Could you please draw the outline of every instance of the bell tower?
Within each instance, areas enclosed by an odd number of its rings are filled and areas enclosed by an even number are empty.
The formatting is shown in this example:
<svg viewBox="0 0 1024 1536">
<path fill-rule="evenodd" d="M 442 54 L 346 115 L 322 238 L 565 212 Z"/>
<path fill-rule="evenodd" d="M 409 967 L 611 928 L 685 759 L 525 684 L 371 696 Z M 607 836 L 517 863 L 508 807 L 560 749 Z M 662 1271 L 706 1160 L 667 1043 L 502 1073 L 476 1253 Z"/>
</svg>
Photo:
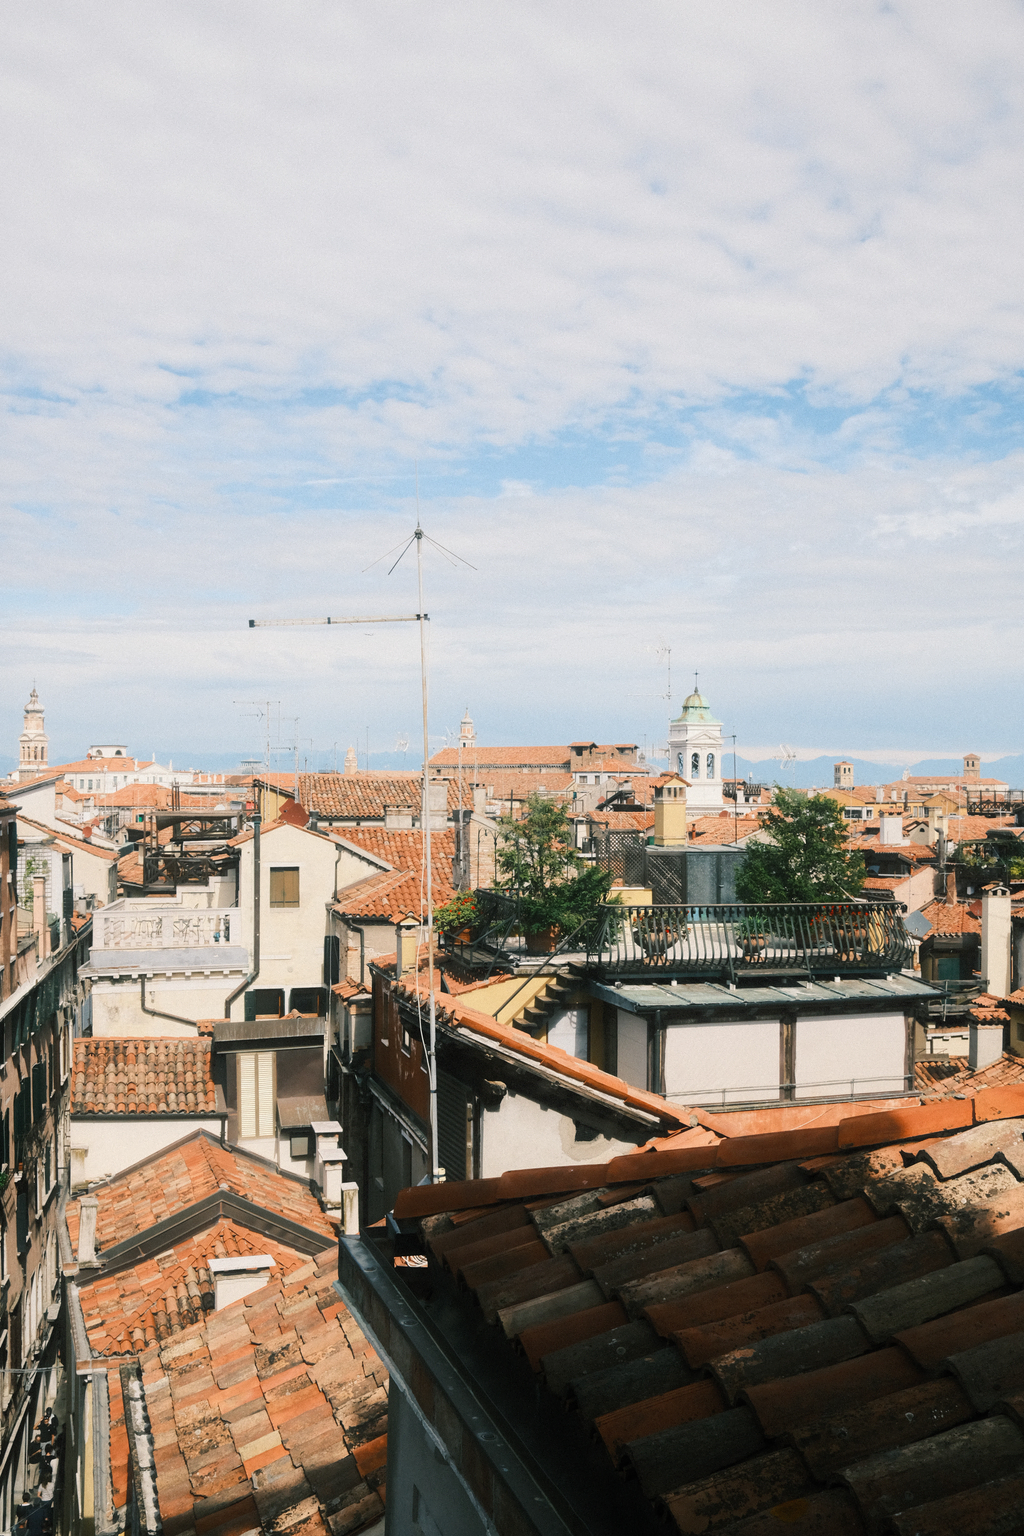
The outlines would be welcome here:
<svg viewBox="0 0 1024 1536">
<path fill-rule="evenodd" d="M 34 686 L 25 707 L 23 732 L 19 738 L 19 755 L 18 780 L 26 780 L 44 773 L 47 768 L 48 740 L 44 724 L 44 710 Z"/>
<path fill-rule="evenodd" d="M 690 812 L 699 814 L 719 812 L 724 808 L 722 777 L 723 743 L 723 725 L 712 713 L 707 699 L 696 689 L 686 698 L 679 716 L 670 723 L 669 732 L 670 768 L 688 783 L 687 800 Z"/>
<path fill-rule="evenodd" d="M 460 747 L 464 752 L 476 746 L 476 736 L 468 705 L 460 726 Z"/>
</svg>

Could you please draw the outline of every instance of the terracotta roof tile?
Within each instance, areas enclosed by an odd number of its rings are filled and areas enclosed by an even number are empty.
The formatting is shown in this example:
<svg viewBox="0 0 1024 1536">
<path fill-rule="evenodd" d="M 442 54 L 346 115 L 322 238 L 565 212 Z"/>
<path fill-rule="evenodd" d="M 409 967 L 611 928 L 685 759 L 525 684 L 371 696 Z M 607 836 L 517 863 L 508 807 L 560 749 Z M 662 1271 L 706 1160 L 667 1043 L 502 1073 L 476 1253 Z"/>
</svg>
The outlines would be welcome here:
<svg viewBox="0 0 1024 1536">
<path fill-rule="evenodd" d="M 906 1472 L 942 1456 L 937 1447 L 1024 1388 L 1024 1118 L 1024 1091 L 1011 1085 L 982 1089 L 976 1096 L 842 1114 L 835 1124 L 722 1138 L 709 1147 L 628 1154 L 603 1165 L 510 1172 L 499 1180 L 432 1190 L 431 1240 L 470 1255 L 485 1233 L 505 1253 L 504 1276 L 475 1286 L 486 1317 L 512 1300 L 511 1327 L 550 1390 L 591 1418 L 613 1460 L 624 1458 L 646 1493 L 679 1513 L 679 1529 L 698 1528 L 717 1482 L 724 1479 L 742 1530 L 774 1529 L 784 1516 L 798 1531 L 840 1511 L 847 1530 L 879 1518 L 871 1463 L 885 1464 L 911 1510 L 936 1490 Z M 953 1439 L 954 1474 L 988 1485 L 1003 1453 L 981 1444 L 976 1466 Z M 770 1459 L 784 1452 L 779 1485 L 793 1499 L 771 1513 Z M 518 1270 L 512 1255 L 556 1247 L 569 1232 L 567 1251 Z M 476 1199 L 479 1216 L 445 1232 L 444 1200 L 469 1211 Z M 848 1490 L 836 1506 L 821 1485 L 842 1473 Z M 461 1278 L 472 1287 L 479 1277 L 466 1265 Z"/>
<path fill-rule="evenodd" d="M 234 1536 L 270 1526 L 296 1533 L 357 1531 L 382 1518 L 386 1456 L 386 1377 L 355 1323 L 330 1286 L 337 1255 L 332 1247 L 312 1260 L 303 1255 L 306 1280 L 285 1288 L 279 1279 L 205 1319 L 168 1344 L 147 1346 L 140 1354 L 144 1393 L 154 1442 L 157 1488 L 164 1528 L 193 1529 L 201 1536 Z M 286 1372 L 275 1369 L 280 1353 L 271 1346 L 296 1338 L 285 1297 L 289 1290 L 320 1321 L 314 1332 L 330 1340 L 330 1349 L 316 1365 L 300 1360 Z M 114 1455 L 114 1438 L 124 1423 L 116 1372 L 111 1370 L 112 1457 L 117 1508 L 125 1505 L 126 1443 Z"/>
<path fill-rule="evenodd" d="M 225 1147 L 204 1131 L 198 1131 L 192 1137 L 93 1188 L 90 1192 L 97 1200 L 97 1243 L 101 1252 L 186 1209 L 223 1188 L 272 1213 L 280 1215 L 324 1236 L 325 1243 L 332 1240 L 336 1231 L 305 1183 L 283 1174 L 236 1148 Z M 72 1241 L 77 1244 L 79 1200 L 68 1201 L 67 1222 Z"/>
<path fill-rule="evenodd" d="M 75 1040 L 71 1098 L 72 1114 L 209 1115 L 217 1112 L 216 1094 L 211 1072 L 211 1044 L 208 1040 L 165 1037 L 93 1038 Z"/>
</svg>

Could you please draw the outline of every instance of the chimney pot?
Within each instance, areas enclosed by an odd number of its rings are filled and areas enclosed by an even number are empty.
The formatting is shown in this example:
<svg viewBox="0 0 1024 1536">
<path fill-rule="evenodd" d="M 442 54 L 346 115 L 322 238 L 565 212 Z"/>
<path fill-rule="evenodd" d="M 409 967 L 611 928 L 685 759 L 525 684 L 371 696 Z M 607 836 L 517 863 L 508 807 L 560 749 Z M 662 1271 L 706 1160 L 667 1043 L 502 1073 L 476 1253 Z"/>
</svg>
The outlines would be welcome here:
<svg viewBox="0 0 1024 1536">
<path fill-rule="evenodd" d="M 77 1257 L 79 1265 L 96 1263 L 96 1232 L 98 1208 L 98 1199 L 93 1196 L 81 1196 L 79 1203 L 79 1233 Z"/>
</svg>

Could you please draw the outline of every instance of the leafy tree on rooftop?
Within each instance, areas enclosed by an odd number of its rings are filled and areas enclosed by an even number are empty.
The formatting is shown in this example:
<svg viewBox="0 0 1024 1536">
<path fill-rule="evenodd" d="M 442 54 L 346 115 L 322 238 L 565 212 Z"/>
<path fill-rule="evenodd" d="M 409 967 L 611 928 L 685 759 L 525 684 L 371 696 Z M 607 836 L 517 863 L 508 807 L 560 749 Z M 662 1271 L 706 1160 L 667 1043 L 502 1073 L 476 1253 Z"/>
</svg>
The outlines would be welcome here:
<svg viewBox="0 0 1024 1536">
<path fill-rule="evenodd" d="M 776 784 L 773 808 L 762 824 L 770 840 L 750 842 L 736 880 L 737 899 L 744 902 L 809 902 L 852 899 L 861 893 L 865 876 L 863 854 L 847 848 L 848 828 L 839 805 L 828 796 L 809 797 Z"/>
<path fill-rule="evenodd" d="M 496 885 L 518 896 L 524 928 L 530 933 L 554 926 L 570 932 L 592 916 L 608 894 L 612 876 L 584 862 L 573 848 L 573 826 L 560 803 L 535 793 L 529 795 L 521 821 L 508 816 L 500 817 L 496 855 Z"/>
</svg>

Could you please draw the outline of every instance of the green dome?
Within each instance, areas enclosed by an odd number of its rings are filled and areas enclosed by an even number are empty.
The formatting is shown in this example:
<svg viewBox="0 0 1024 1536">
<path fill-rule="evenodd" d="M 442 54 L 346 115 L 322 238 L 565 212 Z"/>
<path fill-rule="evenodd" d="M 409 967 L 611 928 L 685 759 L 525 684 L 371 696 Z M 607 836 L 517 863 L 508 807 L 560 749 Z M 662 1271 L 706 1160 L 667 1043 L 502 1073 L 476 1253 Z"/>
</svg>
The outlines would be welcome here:
<svg viewBox="0 0 1024 1536">
<path fill-rule="evenodd" d="M 715 724 L 722 724 L 719 720 L 712 715 L 709 703 L 701 693 L 696 690 L 685 699 L 681 712 L 677 719 L 683 722 L 697 722 Z"/>
</svg>

